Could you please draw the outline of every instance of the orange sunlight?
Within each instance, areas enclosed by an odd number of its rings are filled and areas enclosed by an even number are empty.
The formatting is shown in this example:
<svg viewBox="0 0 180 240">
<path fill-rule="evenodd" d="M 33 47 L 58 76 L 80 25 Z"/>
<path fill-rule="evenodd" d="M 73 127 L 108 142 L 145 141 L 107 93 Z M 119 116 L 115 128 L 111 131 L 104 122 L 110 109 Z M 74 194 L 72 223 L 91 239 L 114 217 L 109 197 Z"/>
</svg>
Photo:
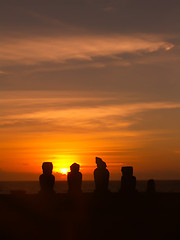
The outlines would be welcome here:
<svg viewBox="0 0 180 240">
<path fill-rule="evenodd" d="M 67 174 L 69 170 L 68 168 L 61 168 L 60 171 L 61 174 L 67 175 Z"/>
<path fill-rule="evenodd" d="M 70 171 L 70 166 L 75 162 L 79 162 L 77 158 L 77 156 L 73 155 L 56 155 L 54 160 L 53 161 L 53 166 L 54 164 L 53 171 L 59 173 L 66 175 L 68 174 L 66 173 Z"/>
</svg>

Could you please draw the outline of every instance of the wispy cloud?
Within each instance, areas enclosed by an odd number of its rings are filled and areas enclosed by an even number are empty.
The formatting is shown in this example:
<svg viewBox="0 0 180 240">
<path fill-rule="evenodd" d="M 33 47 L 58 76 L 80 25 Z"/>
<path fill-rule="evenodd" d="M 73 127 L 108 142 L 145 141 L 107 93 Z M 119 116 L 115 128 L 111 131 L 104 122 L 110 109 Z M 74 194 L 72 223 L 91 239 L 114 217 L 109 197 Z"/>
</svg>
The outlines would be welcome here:
<svg viewBox="0 0 180 240">
<path fill-rule="evenodd" d="M 108 102 L 113 100 L 109 98 L 109 101 L 105 98 L 103 103 L 103 99 L 83 98 L 84 97 L 76 99 L 67 99 L 63 98 L 33 99 L 16 99 L 16 101 L 8 99 L 1 102 L 2 113 L 0 117 L 1 122 L 0 127 L 6 129 L 10 127 L 21 128 L 21 127 L 31 131 L 55 131 L 58 129 L 64 132 L 69 132 L 98 131 L 114 131 L 118 132 L 121 128 L 121 135 L 123 130 L 127 131 L 127 129 L 131 126 L 142 120 L 135 117 L 137 114 L 148 111 L 161 110 L 176 109 L 180 108 L 180 103 L 172 102 L 141 102 L 121 104 L 117 102 L 116 104 Z M 7 107 L 11 105 L 11 111 L 6 111 Z"/>
<path fill-rule="evenodd" d="M 6 117 L 9 119 L 14 119 L 12 118 L 21 119 L 38 119 L 36 118 L 45 119 L 52 119 L 67 118 L 71 119 L 73 115 L 73 120 L 81 118 L 82 119 L 89 119 L 89 117 L 94 116 L 92 117 L 97 117 L 118 116 L 127 116 L 132 115 L 136 113 L 150 110 L 167 109 L 169 109 L 180 108 L 180 103 L 162 102 L 139 103 L 131 104 L 117 105 L 119 104 L 113 105 L 104 106 L 84 107 L 85 106 L 75 107 L 69 106 L 69 108 L 59 110 L 58 102 L 56 102 L 57 106 L 54 105 L 54 108 L 57 108 L 52 110 L 48 109 L 40 111 L 36 111 L 32 113 L 26 113 L 20 112 L 20 114 L 10 115 Z"/>
<path fill-rule="evenodd" d="M 125 53 L 153 52 L 157 51 L 161 49 L 166 51 L 171 49 L 174 45 L 165 41 L 154 36 L 127 36 L 115 35 L 110 37 L 108 36 L 89 36 L 83 35 L 81 36 L 68 36 L 49 38 L 49 37 L 17 39 L 9 39 L 0 42 L 0 61 L 11 62 L 11 64 L 21 64 L 32 65 L 41 63 L 45 62 L 49 62 L 62 63 L 72 59 L 77 60 L 93 61 L 94 58 L 99 57 L 107 57 Z"/>
</svg>

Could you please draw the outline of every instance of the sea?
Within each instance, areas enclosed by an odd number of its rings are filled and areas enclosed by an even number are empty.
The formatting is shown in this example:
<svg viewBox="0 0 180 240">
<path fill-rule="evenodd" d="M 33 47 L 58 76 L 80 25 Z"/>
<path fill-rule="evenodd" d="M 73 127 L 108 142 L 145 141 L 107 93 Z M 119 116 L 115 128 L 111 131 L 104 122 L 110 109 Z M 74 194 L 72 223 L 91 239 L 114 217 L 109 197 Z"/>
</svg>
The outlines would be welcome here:
<svg viewBox="0 0 180 240">
<path fill-rule="evenodd" d="M 26 192 L 28 194 L 34 194 L 39 192 L 40 188 L 39 182 L 37 181 L 2 181 L 4 182 L 0 182 L 0 194 L 9 194 L 13 191 L 17 191 L 22 190 Z M 180 180 L 156 180 L 155 183 L 156 191 L 159 192 L 180 192 Z M 56 181 L 55 185 L 55 189 L 56 193 L 66 193 L 68 189 L 67 181 Z M 95 188 L 94 182 L 92 181 L 83 181 L 82 186 L 82 191 L 85 192 L 93 192 Z M 120 181 L 110 181 L 109 184 L 109 190 L 112 192 L 118 192 L 121 184 Z M 136 186 L 137 191 L 141 192 L 145 192 L 146 191 L 147 181 L 137 181 Z"/>
</svg>

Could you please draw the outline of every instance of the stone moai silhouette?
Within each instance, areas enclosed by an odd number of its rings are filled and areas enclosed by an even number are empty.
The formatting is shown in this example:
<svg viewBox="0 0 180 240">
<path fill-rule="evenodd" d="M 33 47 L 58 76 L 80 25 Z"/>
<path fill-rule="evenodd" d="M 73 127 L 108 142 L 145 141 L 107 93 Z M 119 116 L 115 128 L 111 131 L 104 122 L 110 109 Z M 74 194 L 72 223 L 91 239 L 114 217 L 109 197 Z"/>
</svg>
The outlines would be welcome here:
<svg viewBox="0 0 180 240">
<path fill-rule="evenodd" d="M 155 181 L 153 179 L 149 179 L 147 182 L 147 187 L 146 192 L 149 193 L 155 193 L 156 192 L 155 185 Z"/>
<path fill-rule="evenodd" d="M 121 187 L 120 191 L 124 193 L 132 193 L 136 191 L 136 178 L 137 177 L 133 176 L 133 167 L 131 166 L 125 166 L 127 167 L 122 167 L 121 171 L 122 171 L 121 183 Z"/>
<path fill-rule="evenodd" d="M 55 179 L 54 175 L 52 175 L 53 166 L 52 162 L 44 162 L 42 165 L 43 174 L 40 175 L 39 179 L 41 191 L 41 193 L 53 193 L 54 191 L 54 187 Z"/>
<path fill-rule="evenodd" d="M 97 167 L 94 171 L 95 190 L 95 192 L 106 192 L 108 191 L 109 177 L 109 171 L 108 171 L 106 163 L 100 158 L 96 157 L 96 161 Z"/>
<path fill-rule="evenodd" d="M 70 173 L 69 171 L 67 176 L 68 186 L 68 193 L 73 194 L 78 194 L 82 192 L 81 188 L 82 182 L 82 173 L 78 170 L 80 169 L 80 165 L 76 163 L 73 163 L 70 167 Z"/>
</svg>

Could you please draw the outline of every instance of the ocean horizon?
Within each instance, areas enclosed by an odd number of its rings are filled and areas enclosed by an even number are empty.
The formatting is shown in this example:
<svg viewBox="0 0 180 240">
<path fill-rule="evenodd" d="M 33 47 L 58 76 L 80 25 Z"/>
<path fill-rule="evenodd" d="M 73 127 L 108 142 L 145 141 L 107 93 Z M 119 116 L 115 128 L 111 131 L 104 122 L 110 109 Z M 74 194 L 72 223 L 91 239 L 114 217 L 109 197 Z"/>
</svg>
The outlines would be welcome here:
<svg viewBox="0 0 180 240">
<path fill-rule="evenodd" d="M 40 188 L 39 182 L 37 181 L 0 181 L 0 194 L 10 194 L 12 190 L 13 191 L 18 190 L 22 190 L 26 192 L 28 194 L 35 194 L 39 192 Z M 156 187 L 156 191 L 159 192 L 180 192 L 180 180 L 157 180 L 155 181 Z M 54 188 L 56 193 L 66 193 L 68 189 L 68 186 L 67 181 L 57 181 L 55 182 L 55 186 Z M 85 192 L 93 192 L 95 188 L 94 181 L 83 181 L 82 184 L 82 191 Z M 109 184 L 109 190 L 112 192 L 118 192 L 120 188 L 121 182 L 119 181 L 110 181 Z M 141 192 L 145 192 L 146 190 L 147 181 L 143 180 L 138 180 L 136 186 L 137 191 Z"/>
</svg>

